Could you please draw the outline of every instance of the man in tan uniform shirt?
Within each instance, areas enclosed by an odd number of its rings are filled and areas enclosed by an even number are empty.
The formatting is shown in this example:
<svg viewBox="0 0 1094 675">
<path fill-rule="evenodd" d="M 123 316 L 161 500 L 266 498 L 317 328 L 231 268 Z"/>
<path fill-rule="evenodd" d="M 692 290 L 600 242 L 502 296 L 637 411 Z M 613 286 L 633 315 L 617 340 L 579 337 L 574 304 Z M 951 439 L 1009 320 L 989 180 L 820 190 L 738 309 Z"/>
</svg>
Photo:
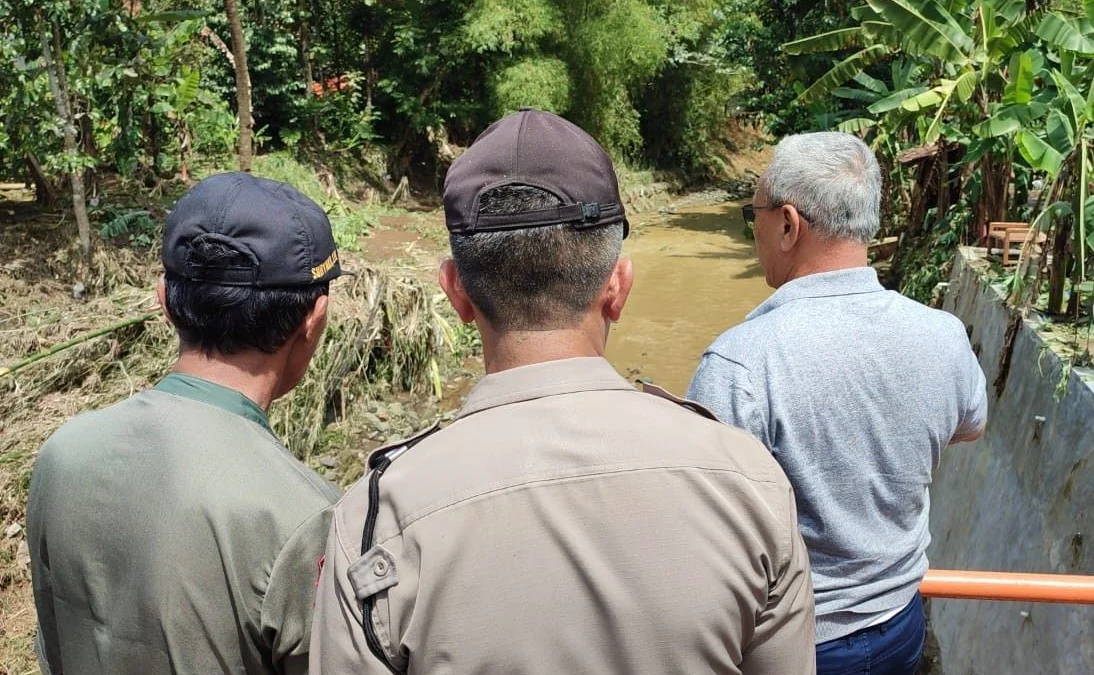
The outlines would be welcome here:
<svg viewBox="0 0 1094 675">
<path fill-rule="evenodd" d="M 336 507 L 320 580 L 311 643 L 312 674 L 364 673 L 651 674 L 735 673 L 793 675 L 814 673 L 814 614 L 806 551 L 796 528 L 793 491 L 766 449 L 740 430 L 719 424 L 702 408 L 654 390 L 652 395 L 635 390 L 602 358 L 609 325 L 619 318 L 632 283 L 631 263 L 618 257 L 628 227 L 610 159 L 589 135 L 555 115 L 525 109 L 492 125 L 453 166 L 445 182 L 445 212 L 454 257 L 442 265 L 440 283 L 463 321 L 476 321 L 482 335 L 486 372 L 452 425 L 377 451 L 369 458 L 370 471 Z"/>
</svg>

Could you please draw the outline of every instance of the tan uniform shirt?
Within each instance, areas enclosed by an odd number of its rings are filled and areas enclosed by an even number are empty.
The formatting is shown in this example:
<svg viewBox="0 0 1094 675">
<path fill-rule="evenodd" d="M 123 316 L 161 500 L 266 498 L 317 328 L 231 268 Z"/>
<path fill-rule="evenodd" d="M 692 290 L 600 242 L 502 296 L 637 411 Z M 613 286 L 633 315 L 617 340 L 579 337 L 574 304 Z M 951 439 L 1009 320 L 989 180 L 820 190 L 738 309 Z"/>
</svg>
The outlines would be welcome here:
<svg viewBox="0 0 1094 675">
<path fill-rule="evenodd" d="M 485 377 L 470 394 L 463 410 L 450 426 L 412 442 L 381 477 L 373 548 L 362 556 L 362 536 L 369 504 L 369 475 L 354 486 L 336 507 L 318 592 L 311 647 L 312 674 L 388 673 L 386 666 L 370 652 L 362 622 L 362 600 L 370 598 L 376 640 L 397 669 L 418 674 L 521 674 L 622 673 L 647 675 L 733 673 L 796 675 L 814 672 L 814 612 L 806 551 L 796 527 L 794 500 L 788 481 L 768 452 L 747 434 L 703 417 L 674 402 L 636 391 L 602 359 L 585 357 L 518 368 Z"/>
</svg>

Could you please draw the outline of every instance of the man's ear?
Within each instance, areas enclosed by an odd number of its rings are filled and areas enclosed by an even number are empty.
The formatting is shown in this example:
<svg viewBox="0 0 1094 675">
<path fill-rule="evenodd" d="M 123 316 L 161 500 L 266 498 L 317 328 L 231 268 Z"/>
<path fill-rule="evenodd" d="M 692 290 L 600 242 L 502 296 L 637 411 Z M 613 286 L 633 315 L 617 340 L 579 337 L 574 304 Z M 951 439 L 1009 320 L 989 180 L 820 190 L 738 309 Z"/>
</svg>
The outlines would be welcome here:
<svg viewBox="0 0 1094 675">
<path fill-rule="evenodd" d="M 453 259 L 449 258 L 441 263 L 438 274 L 438 282 L 462 322 L 466 324 L 474 321 L 476 316 L 476 310 L 460 280 L 457 267 Z"/>
<path fill-rule="evenodd" d="M 790 205 L 784 205 L 781 209 L 783 220 L 783 230 L 780 240 L 780 250 L 784 253 L 788 252 L 794 248 L 799 242 L 803 236 L 805 230 L 808 226 L 808 221 L 805 220 L 794 206 Z"/>
<path fill-rule="evenodd" d="M 172 325 L 175 324 L 171 315 L 166 300 L 166 288 L 165 275 L 161 275 L 157 283 L 156 293 L 159 304 L 168 323 Z"/>
<path fill-rule="evenodd" d="M 603 314 L 605 318 L 611 322 L 616 322 L 620 319 L 622 312 L 633 286 L 634 277 L 633 272 L 633 262 L 628 258 L 619 258 L 610 276 L 604 292 Z"/>
<path fill-rule="evenodd" d="M 327 324 L 327 319 L 329 303 L 329 295 L 323 294 L 317 298 L 313 307 L 309 313 L 305 317 L 302 327 L 302 335 L 308 343 L 317 343 L 322 336 Z"/>
</svg>

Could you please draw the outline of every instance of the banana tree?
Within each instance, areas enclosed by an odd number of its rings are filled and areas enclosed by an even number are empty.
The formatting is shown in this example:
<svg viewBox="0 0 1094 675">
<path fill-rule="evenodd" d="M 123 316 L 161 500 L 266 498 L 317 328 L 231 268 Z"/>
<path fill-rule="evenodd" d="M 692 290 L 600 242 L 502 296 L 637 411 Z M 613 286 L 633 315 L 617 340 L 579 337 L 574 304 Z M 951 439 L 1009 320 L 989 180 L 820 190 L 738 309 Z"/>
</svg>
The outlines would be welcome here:
<svg viewBox="0 0 1094 675">
<path fill-rule="evenodd" d="M 1014 139 L 1022 157 L 1033 169 L 1044 172 L 1050 184 L 1048 202 L 1035 221 L 1039 226 L 1057 216 L 1053 244 L 1052 266 L 1049 272 L 1049 313 L 1060 312 L 1069 269 L 1072 293 L 1068 309 L 1069 314 L 1077 313 L 1079 306 L 1079 289 L 1086 280 L 1088 249 L 1094 249 L 1094 203 L 1090 196 L 1090 185 L 1094 177 L 1091 152 L 1094 143 L 1094 1 L 1086 3 L 1086 16 L 1047 14 L 1037 30 L 1038 37 L 1056 51 L 1050 65 L 1039 72 L 1036 78 L 1046 83 L 1043 98 L 1052 97 L 1041 104 L 1031 90 L 1019 92 L 1030 114 L 1038 116 L 1039 126 L 1021 124 L 1014 132 Z M 986 123 L 997 128 L 1014 128 L 1017 115 L 1003 116 L 1009 109 L 1001 112 Z"/>
<path fill-rule="evenodd" d="M 984 0 L 944 3 L 937 0 L 867 0 L 867 4 L 854 11 L 860 25 L 784 44 L 784 49 L 792 54 L 860 48 L 807 88 L 798 99 L 804 102 L 833 95 L 837 88 L 872 64 L 897 54 L 925 65 L 928 75 L 919 87 L 909 88 L 885 103 L 910 113 L 920 143 L 929 146 L 943 139 L 969 146 L 977 139 L 967 132 L 972 126 L 991 116 L 1008 83 L 1008 65 L 1014 53 L 1032 44 L 1044 10 L 1029 12 L 1025 0 Z M 1007 210 L 1007 188 L 1011 174 L 1010 153 L 990 142 L 966 149 L 966 155 L 973 154 L 979 164 L 979 196 L 973 222 L 982 237 L 986 232 L 987 221 L 1003 219 Z"/>
<path fill-rule="evenodd" d="M 897 158 L 902 146 L 908 142 L 908 132 L 914 124 L 914 115 L 902 107 L 901 103 L 908 98 L 926 92 L 930 88 L 922 83 L 925 67 L 923 63 L 897 56 L 890 64 L 888 78 L 880 79 L 863 72 L 855 74 L 852 79 L 857 86 L 838 87 L 832 90 L 833 95 L 842 100 L 855 102 L 859 107 L 841 111 L 836 117 L 836 128 L 846 133 L 862 135 L 872 148 L 885 169 L 884 173 L 888 187 L 900 196 L 897 208 L 887 199 L 882 206 L 882 227 L 887 234 L 895 224 L 894 219 L 902 222 L 912 210 L 912 194 L 908 188 L 904 166 Z"/>
<path fill-rule="evenodd" d="M 1011 51 L 1029 40 L 1040 13 L 1027 13 L 1025 0 L 980 0 L 970 3 L 942 3 L 935 0 L 867 0 L 867 4 L 853 11 L 860 25 L 786 43 L 782 49 L 791 54 L 838 51 L 861 46 L 858 51 L 838 63 L 799 96 L 799 101 L 807 102 L 830 96 L 835 89 L 871 65 L 898 53 L 933 65 L 934 75 L 926 90 L 910 89 L 904 98 L 894 102 L 912 113 L 937 109 L 930 123 L 923 131 L 922 143 L 933 143 L 939 139 L 946 111 L 951 104 L 967 102 L 976 98 L 985 115 L 990 92 Z"/>
<path fill-rule="evenodd" d="M 189 117 L 190 108 L 197 100 L 200 93 L 200 70 L 183 64 L 179 73 L 172 82 L 158 86 L 155 90 L 159 100 L 153 107 L 152 112 L 166 116 L 174 124 L 177 137 L 180 178 L 185 182 L 189 182 L 188 160 L 193 144 L 193 139 Z"/>
</svg>

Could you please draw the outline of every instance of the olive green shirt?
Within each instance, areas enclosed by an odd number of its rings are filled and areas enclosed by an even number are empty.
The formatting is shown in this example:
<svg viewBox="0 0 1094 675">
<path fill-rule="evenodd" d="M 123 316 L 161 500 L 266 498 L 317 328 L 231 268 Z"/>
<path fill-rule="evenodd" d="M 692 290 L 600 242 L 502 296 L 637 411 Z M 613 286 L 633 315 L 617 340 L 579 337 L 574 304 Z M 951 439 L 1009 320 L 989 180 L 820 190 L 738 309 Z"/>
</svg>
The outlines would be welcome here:
<svg viewBox="0 0 1094 675">
<path fill-rule="evenodd" d="M 305 672 L 315 583 L 337 490 L 293 457 L 271 432 L 264 412 L 239 392 L 193 377 L 173 373 L 156 387 L 103 410 L 82 415 L 63 425 L 40 449 L 33 474 L 28 505 L 28 530 L 42 667 L 45 672 L 124 675 Z"/>
</svg>

